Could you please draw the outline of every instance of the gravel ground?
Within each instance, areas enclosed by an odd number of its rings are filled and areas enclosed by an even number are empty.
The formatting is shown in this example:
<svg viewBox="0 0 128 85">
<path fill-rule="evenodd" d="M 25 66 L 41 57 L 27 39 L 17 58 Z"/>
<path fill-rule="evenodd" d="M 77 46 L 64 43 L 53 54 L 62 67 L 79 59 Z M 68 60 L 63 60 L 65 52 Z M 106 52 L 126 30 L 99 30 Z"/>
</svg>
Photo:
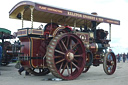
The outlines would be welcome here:
<svg viewBox="0 0 128 85">
<path fill-rule="evenodd" d="M 0 80 L 0 85 L 128 85 L 128 62 L 123 63 L 122 61 L 121 63 L 117 63 L 117 67 L 116 72 L 112 75 L 106 75 L 104 72 L 102 63 L 101 65 L 97 67 L 91 66 L 91 67 L 87 73 L 82 73 L 77 79 L 68 81 L 58 80 L 54 80 L 54 78 L 55 78 L 51 73 L 45 76 L 36 76 L 32 75 L 28 76 L 25 76 L 25 74 L 23 71 L 22 75 L 19 75 L 17 71 L 18 69 L 15 68 L 15 63 L 12 63 L 5 67 L 1 66 L 0 67 L 0 73 L 1 71 Z M 47 79 L 52 78 L 53 80 L 49 80 Z"/>
</svg>

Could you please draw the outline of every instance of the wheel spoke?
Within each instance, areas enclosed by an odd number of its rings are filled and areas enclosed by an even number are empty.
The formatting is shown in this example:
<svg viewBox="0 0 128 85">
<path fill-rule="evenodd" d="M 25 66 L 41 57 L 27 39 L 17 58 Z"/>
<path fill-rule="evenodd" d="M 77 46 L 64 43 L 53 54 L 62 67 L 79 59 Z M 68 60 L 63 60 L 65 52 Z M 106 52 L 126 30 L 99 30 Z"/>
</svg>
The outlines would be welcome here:
<svg viewBox="0 0 128 85">
<path fill-rule="evenodd" d="M 79 61 L 74 58 L 73 60 L 78 63 L 78 62 Z"/>
<path fill-rule="evenodd" d="M 64 71 L 68 64 L 68 63 L 67 61 L 61 73 L 62 75 Z"/>
<path fill-rule="evenodd" d="M 72 50 L 80 43 L 77 42 L 72 48 Z"/>
<path fill-rule="evenodd" d="M 72 68 L 72 63 L 70 63 L 71 73 L 71 75 L 73 71 Z"/>
<path fill-rule="evenodd" d="M 75 63 L 71 62 L 78 70 L 80 69 Z"/>
<path fill-rule="evenodd" d="M 69 69 L 68 64 L 67 66 L 67 70 L 69 77 L 71 75 Z"/>
<path fill-rule="evenodd" d="M 57 64 L 64 61 L 66 59 L 62 59 L 58 61 L 54 64 Z"/>
<path fill-rule="evenodd" d="M 113 61 L 112 55 L 108 55 L 107 59 L 105 60 L 109 61 Z"/>
<path fill-rule="evenodd" d="M 78 51 L 78 48 L 76 48 L 76 51 L 75 49 L 74 54 Z"/>
<path fill-rule="evenodd" d="M 63 56 L 56 56 L 53 58 L 61 58 Z"/>
<path fill-rule="evenodd" d="M 108 72 L 110 73 L 112 70 L 111 66 L 108 66 L 107 69 Z"/>
<path fill-rule="evenodd" d="M 62 45 L 59 43 L 58 44 L 60 48 L 62 52 L 63 50 Z"/>
<path fill-rule="evenodd" d="M 111 60 L 107 58 L 107 61 L 110 62 Z"/>
<path fill-rule="evenodd" d="M 63 45 L 66 51 L 68 50 L 66 46 L 62 40 L 61 41 L 61 42 Z"/>
<path fill-rule="evenodd" d="M 63 61 L 60 66 L 59 71 L 62 69 L 63 63 Z"/>
<path fill-rule="evenodd" d="M 110 71 L 112 71 L 112 66 L 110 66 Z"/>
<path fill-rule="evenodd" d="M 65 53 L 61 51 L 57 50 L 55 50 L 55 52 L 65 55 Z"/>
<path fill-rule="evenodd" d="M 70 40 L 70 44 L 69 45 L 71 50 L 72 48 L 72 40 Z"/>
<path fill-rule="evenodd" d="M 84 55 L 82 54 L 78 55 L 74 55 L 74 57 L 82 57 Z"/>
</svg>

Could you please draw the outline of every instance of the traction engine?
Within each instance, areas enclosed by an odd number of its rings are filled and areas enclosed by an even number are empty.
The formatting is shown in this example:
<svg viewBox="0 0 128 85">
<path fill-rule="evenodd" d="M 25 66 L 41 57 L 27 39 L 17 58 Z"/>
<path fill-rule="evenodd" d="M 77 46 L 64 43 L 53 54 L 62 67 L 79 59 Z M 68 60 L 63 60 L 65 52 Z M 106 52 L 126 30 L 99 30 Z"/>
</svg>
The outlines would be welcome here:
<svg viewBox="0 0 128 85">
<path fill-rule="evenodd" d="M 37 75 L 45 75 L 49 73 L 50 72 L 55 76 L 62 79 L 67 80 L 72 80 L 78 77 L 82 73 L 86 73 L 89 69 L 91 65 L 96 66 L 100 66 L 98 65 L 103 64 L 103 67 L 106 74 L 110 75 L 114 73 L 116 69 L 116 58 L 114 52 L 106 50 L 110 47 L 109 43 L 111 40 L 111 24 L 114 24 L 119 25 L 121 21 L 117 20 L 103 17 L 92 14 L 80 13 L 74 11 L 62 9 L 41 4 L 33 2 L 28 1 L 24 1 L 17 4 L 11 9 L 9 13 L 9 17 L 15 19 L 20 19 L 22 22 L 22 29 L 18 29 L 17 35 L 20 41 L 21 42 L 19 46 L 20 48 L 20 52 L 18 55 L 20 61 L 22 66 L 29 72 L 32 74 Z M 109 33 L 106 31 L 102 29 L 96 29 L 99 24 L 104 22 L 105 23 L 109 23 Z M 43 29 L 43 27 L 39 28 L 34 28 L 33 25 L 33 21 L 38 22 L 44 23 L 46 24 Z M 31 27 L 29 28 L 24 28 L 24 26 L 23 21 L 26 20 L 31 21 Z M 109 35 L 109 39 L 107 39 L 108 34 Z"/>
<path fill-rule="evenodd" d="M 96 66 L 98 66 L 103 63 L 104 69 L 107 75 L 108 74 L 113 74 L 116 68 L 116 63 L 115 56 L 113 52 L 107 52 L 107 50 L 106 50 L 109 46 L 109 41 L 111 40 L 107 40 L 107 38 L 108 32 L 103 30 L 104 29 L 95 29 L 96 34 L 95 32 L 91 30 L 79 30 L 73 31 L 71 27 L 67 26 L 64 26 L 60 27 L 55 23 L 48 23 L 44 28 L 44 30 L 40 29 L 33 29 L 29 28 L 19 29 L 18 32 L 18 36 L 21 42 L 21 49 L 20 58 L 22 66 L 24 66 L 27 71 L 35 75 L 45 75 L 49 73 L 50 72 L 57 77 L 64 79 L 70 80 L 75 78 L 79 76 L 82 72 L 84 73 L 88 71 L 91 65 Z M 70 77 L 69 74 L 72 74 Z M 110 60 L 108 59 L 110 56 Z M 77 74 L 77 75 L 75 74 L 76 72 Z"/>
</svg>

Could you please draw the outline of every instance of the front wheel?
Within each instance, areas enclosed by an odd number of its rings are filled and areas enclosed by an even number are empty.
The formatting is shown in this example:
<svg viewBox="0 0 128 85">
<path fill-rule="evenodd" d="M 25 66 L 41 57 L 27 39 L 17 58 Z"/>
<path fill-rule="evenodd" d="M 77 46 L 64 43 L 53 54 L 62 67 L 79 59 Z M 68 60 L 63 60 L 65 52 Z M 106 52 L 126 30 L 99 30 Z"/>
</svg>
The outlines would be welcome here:
<svg viewBox="0 0 128 85">
<path fill-rule="evenodd" d="M 115 72 L 116 68 L 116 57 L 114 53 L 113 52 L 110 52 L 106 53 L 106 54 L 103 61 L 103 66 L 104 70 L 107 75 L 111 75 Z"/>
</svg>

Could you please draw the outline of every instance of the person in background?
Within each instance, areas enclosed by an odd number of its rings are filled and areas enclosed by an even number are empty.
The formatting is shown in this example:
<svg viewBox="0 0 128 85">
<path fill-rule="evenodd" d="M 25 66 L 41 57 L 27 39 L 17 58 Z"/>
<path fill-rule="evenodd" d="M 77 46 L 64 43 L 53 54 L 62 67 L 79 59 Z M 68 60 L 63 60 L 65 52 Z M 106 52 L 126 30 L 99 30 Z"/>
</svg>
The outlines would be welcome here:
<svg viewBox="0 0 128 85">
<path fill-rule="evenodd" d="M 126 58 L 125 52 L 123 55 L 123 62 L 125 62 Z"/>
<path fill-rule="evenodd" d="M 120 55 L 118 53 L 117 56 L 118 63 L 120 63 Z"/>
<path fill-rule="evenodd" d="M 121 56 L 123 56 L 121 52 L 120 57 L 120 61 L 122 61 L 123 57 Z"/>
<path fill-rule="evenodd" d="M 128 52 L 126 56 L 127 58 L 127 63 L 128 61 Z"/>
</svg>

